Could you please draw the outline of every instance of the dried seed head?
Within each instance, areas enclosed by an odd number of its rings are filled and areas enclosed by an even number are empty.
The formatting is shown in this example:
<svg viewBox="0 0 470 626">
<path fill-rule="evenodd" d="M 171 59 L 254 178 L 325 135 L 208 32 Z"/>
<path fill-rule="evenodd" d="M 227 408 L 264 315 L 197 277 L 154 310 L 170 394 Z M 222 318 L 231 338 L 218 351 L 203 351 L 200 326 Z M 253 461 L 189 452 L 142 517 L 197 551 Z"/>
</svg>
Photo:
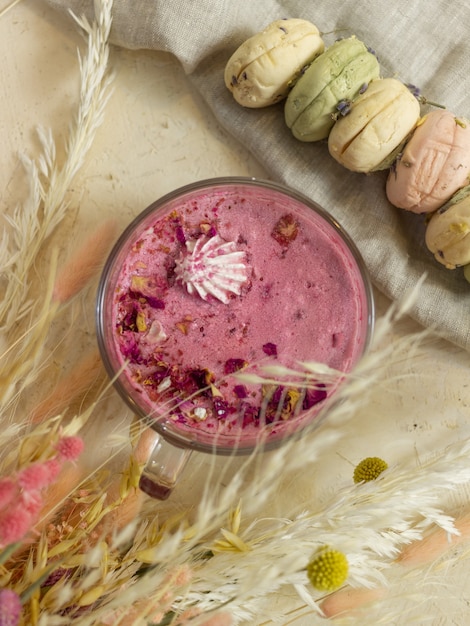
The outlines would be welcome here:
<svg viewBox="0 0 470 626">
<path fill-rule="evenodd" d="M 360 462 L 355 468 L 353 478 L 355 483 L 366 482 L 374 480 L 384 471 L 388 468 L 387 463 L 378 457 L 367 457 Z"/>
<path fill-rule="evenodd" d="M 349 567 L 347 557 L 341 552 L 326 546 L 319 549 L 307 566 L 307 575 L 312 585 L 317 589 L 321 591 L 333 591 L 341 586 L 345 581 L 348 575 Z"/>
</svg>

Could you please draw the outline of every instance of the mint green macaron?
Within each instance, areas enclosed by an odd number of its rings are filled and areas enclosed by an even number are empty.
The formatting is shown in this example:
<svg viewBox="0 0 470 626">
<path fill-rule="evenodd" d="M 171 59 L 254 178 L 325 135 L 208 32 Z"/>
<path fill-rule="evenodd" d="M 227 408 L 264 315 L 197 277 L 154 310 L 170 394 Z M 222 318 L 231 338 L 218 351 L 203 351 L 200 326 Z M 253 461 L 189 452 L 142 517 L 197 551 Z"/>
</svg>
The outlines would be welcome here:
<svg viewBox="0 0 470 626">
<path fill-rule="evenodd" d="M 296 83 L 290 92 L 285 104 L 285 122 L 297 139 L 307 142 L 316 141 L 327 138 L 338 113 L 338 104 L 354 99 L 369 82 L 380 77 L 380 66 L 376 57 L 362 42 L 353 36 L 349 38 L 338 40 L 315 59 Z"/>
</svg>

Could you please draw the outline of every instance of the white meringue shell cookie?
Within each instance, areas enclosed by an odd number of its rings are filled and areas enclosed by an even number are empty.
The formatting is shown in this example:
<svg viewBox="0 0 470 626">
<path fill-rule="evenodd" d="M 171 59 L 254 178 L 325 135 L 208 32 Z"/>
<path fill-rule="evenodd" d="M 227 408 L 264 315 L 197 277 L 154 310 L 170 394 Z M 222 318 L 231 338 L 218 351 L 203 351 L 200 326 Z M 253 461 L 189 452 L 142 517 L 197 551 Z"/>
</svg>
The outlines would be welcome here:
<svg viewBox="0 0 470 626">
<path fill-rule="evenodd" d="M 437 261 L 448 269 L 452 269 L 470 264 L 470 186 L 461 190 L 441 209 L 432 215 L 427 225 L 425 236 L 426 245 Z"/>
<path fill-rule="evenodd" d="M 225 85 L 232 93 L 234 98 L 240 105 L 250 108 L 261 108 L 277 103 L 287 96 L 292 83 L 304 67 L 324 51 L 324 43 L 319 31 L 315 25 L 303 19 L 292 18 L 274 21 L 263 30 L 246 40 L 232 55 L 226 65 L 224 75 Z"/>
<path fill-rule="evenodd" d="M 417 213 L 427 213 L 435 211 L 451 198 L 456 191 L 467 184 L 470 171 L 470 122 L 462 118 L 458 118 L 448 110 L 434 110 L 422 119 L 388 177 L 386 188 L 386 193 L 390 202 L 397 207 Z"/>
<path fill-rule="evenodd" d="M 198 296 L 203 300 L 207 300 L 210 296 L 226 304 L 230 302 L 230 294 L 240 295 L 243 284 L 247 282 L 250 270 L 245 261 L 245 252 L 237 249 L 236 242 L 223 240 L 219 235 L 208 237 L 201 237 L 195 241 L 191 240 L 186 242 L 186 251 L 177 259 L 175 270 L 176 280 L 185 286 L 189 294 Z"/>
<path fill-rule="evenodd" d="M 348 114 L 339 118 L 331 130 L 328 141 L 329 152 L 334 159 L 351 171 L 368 173 L 380 168 L 381 164 L 403 143 L 415 127 L 420 117 L 420 104 L 403 83 L 393 78 L 385 78 L 372 81 L 365 92 L 359 95 L 351 104 Z"/>
</svg>

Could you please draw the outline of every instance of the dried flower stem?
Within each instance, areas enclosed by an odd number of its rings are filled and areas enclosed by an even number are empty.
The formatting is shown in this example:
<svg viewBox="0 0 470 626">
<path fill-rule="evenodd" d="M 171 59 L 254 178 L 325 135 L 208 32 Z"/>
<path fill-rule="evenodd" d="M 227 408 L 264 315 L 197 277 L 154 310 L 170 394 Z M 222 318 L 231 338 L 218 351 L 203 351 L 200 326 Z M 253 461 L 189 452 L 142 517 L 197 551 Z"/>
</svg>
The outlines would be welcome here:
<svg viewBox="0 0 470 626">
<path fill-rule="evenodd" d="M 12 2 L 5 7 L 0 11 L 0 18 L 2 17 L 10 10 L 15 6 L 21 2 L 21 0 L 13 0 Z"/>
</svg>

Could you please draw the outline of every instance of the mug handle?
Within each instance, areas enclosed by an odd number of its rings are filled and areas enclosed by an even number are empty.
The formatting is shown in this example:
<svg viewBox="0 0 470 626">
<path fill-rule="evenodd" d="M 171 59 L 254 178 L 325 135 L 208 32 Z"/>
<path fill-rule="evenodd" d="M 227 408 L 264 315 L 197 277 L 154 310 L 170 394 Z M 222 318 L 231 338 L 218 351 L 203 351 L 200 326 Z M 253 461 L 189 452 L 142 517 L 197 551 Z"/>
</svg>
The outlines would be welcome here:
<svg viewBox="0 0 470 626">
<path fill-rule="evenodd" d="M 157 434 L 149 457 L 140 477 L 139 484 L 139 488 L 145 493 L 153 498 L 161 500 L 166 500 L 170 495 L 178 479 L 188 460 L 191 453 L 190 449 L 179 447 L 173 444 L 168 443 L 164 438 Z"/>
</svg>

